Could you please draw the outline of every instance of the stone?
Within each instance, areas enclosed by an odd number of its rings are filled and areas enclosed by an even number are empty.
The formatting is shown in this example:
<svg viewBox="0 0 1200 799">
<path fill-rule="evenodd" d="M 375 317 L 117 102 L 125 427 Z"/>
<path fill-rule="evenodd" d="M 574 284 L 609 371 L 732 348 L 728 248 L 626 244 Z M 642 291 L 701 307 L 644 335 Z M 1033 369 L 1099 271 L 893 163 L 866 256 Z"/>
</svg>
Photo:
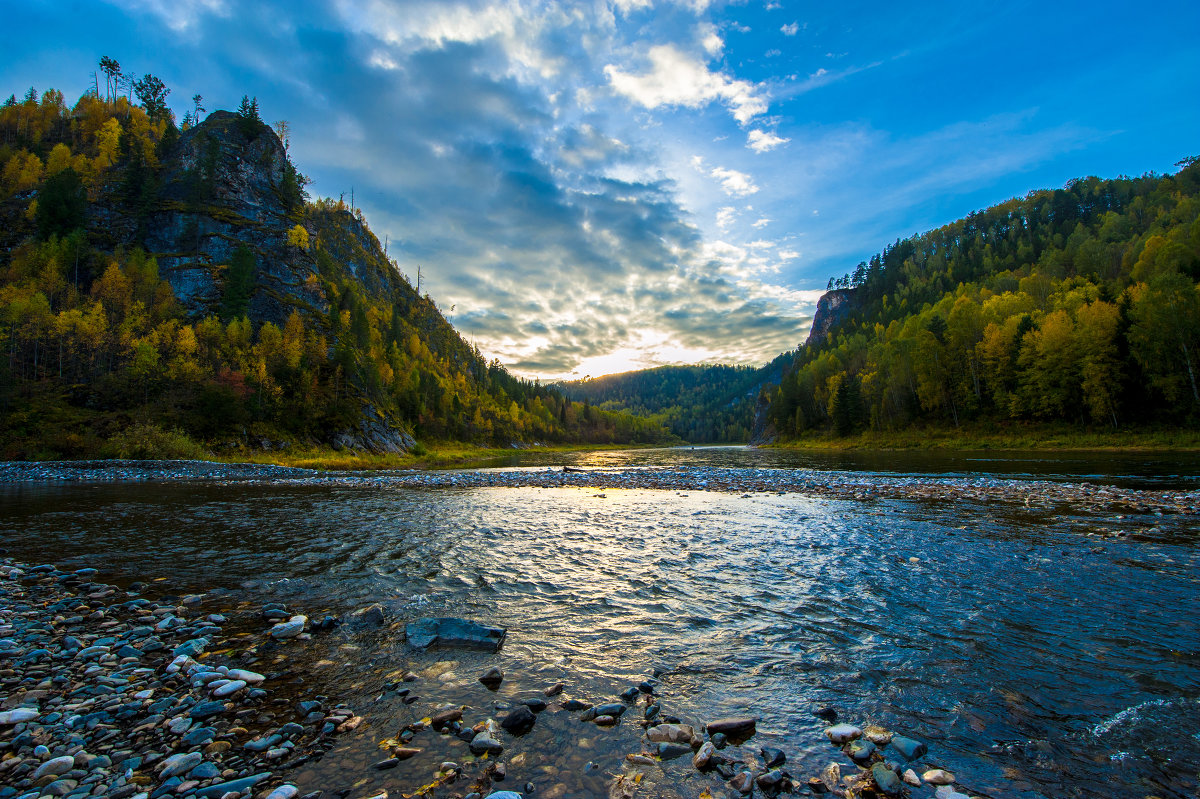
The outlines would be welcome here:
<svg viewBox="0 0 1200 799">
<path fill-rule="evenodd" d="M 198 704 L 193 707 L 189 713 L 192 719 L 197 720 L 202 720 L 219 714 L 224 711 L 225 707 L 224 702 L 218 701 L 211 701 Z"/>
<path fill-rule="evenodd" d="M 710 739 L 714 745 L 718 750 L 723 749 L 728 745 L 728 737 L 723 733 L 711 734 Z"/>
<path fill-rule="evenodd" d="M 498 741 L 488 736 L 486 732 L 481 732 L 473 737 L 469 745 L 471 752 L 476 755 L 489 754 L 500 754 L 503 750 L 503 745 Z"/>
<path fill-rule="evenodd" d="M 265 772 L 215 784 L 196 790 L 194 795 L 203 799 L 219 799 L 228 793 L 240 793 L 271 777 L 271 772 Z"/>
<path fill-rule="evenodd" d="M 885 729 L 875 725 L 863 726 L 863 736 L 877 746 L 881 747 L 885 746 L 891 741 L 893 734 Z"/>
<path fill-rule="evenodd" d="M 384 608 L 378 604 L 374 604 L 367 607 L 358 609 L 350 614 L 349 621 L 352 625 L 366 627 L 380 627 L 385 623 L 386 619 Z"/>
<path fill-rule="evenodd" d="M 240 680 L 234 680 L 213 690 L 211 695 L 215 698 L 223 698 L 231 696 L 247 687 L 247 682 Z"/>
<path fill-rule="evenodd" d="M 825 734 L 832 743 L 840 745 L 847 743 L 861 737 L 862 733 L 861 729 L 852 725 L 846 724 L 837 724 L 826 729 Z"/>
<path fill-rule="evenodd" d="M 545 710 L 548 705 L 544 699 L 534 697 L 534 698 L 521 699 L 521 704 L 526 706 L 535 713 L 539 713 Z"/>
<path fill-rule="evenodd" d="M 845 753 L 853 760 L 857 763 L 864 764 L 870 760 L 873 754 L 877 751 L 877 746 L 868 740 L 863 739 L 859 739 L 850 742 L 844 749 Z"/>
<path fill-rule="evenodd" d="M 692 762 L 695 768 L 702 771 L 710 767 L 712 760 L 716 755 L 716 747 L 709 741 L 702 744 L 693 756 Z"/>
<path fill-rule="evenodd" d="M 835 709 L 831 707 L 824 707 L 813 711 L 813 715 L 826 721 L 832 723 L 836 721 L 838 717 L 838 715 Z"/>
<path fill-rule="evenodd" d="M 523 799 L 522 795 L 516 792 L 510 791 L 499 791 L 488 794 L 484 799 Z"/>
<path fill-rule="evenodd" d="M 710 722 L 706 725 L 706 729 L 710 736 L 718 733 L 723 734 L 734 740 L 743 740 L 755 735 L 757 719 L 752 717 L 739 717 L 722 719 Z"/>
<path fill-rule="evenodd" d="M 971 799 L 968 795 L 960 792 L 948 785 L 938 786 L 935 792 L 936 799 Z"/>
<path fill-rule="evenodd" d="M 916 740 L 894 734 L 890 742 L 890 746 L 903 757 L 904 760 L 909 761 L 917 759 L 926 755 L 928 750 L 925 744 Z"/>
<path fill-rule="evenodd" d="M 903 785 L 897 774 L 882 763 L 875 763 L 871 769 L 871 774 L 876 784 L 885 794 L 892 795 L 897 795 L 902 791 Z"/>
<path fill-rule="evenodd" d="M 765 793 L 772 795 L 777 794 L 782 788 L 787 776 L 782 770 L 772 770 L 759 775 L 755 781 L 759 788 Z"/>
<path fill-rule="evenodd" d="M 678 724 L 661 724 L 647 729 L 646 734 L 647 739 L 653 742 L 689 743 L 695 733 L 694 728 L 688 725 Z"/>
<path fill-rule="evenodd" d="M 564 683 L 559 682 L 544 689 L 543 694 L 548 697 L 553 697 L 559 695 L 564 689 Z"/>
<path fill-rule="evenodd" d="M 512 735 L 523 735 L 532 730 L 538 718 L 528 706 L 522 704 L 516 706 L 505 716 L 500 721 L 500 726 Z"/>
<path fill-rule="evenodd" d="M 257 685 L 265 681 L 265 676 L 261 674 L 251 671 L 242 669 L 230 669 L 226 676 L 232 680 L 239 680 L 243 681 L 249 685 Z"/>
<path fill-rule="evenodd" d="M 742 794 L 750 794 L 754 785 L 754 778 L 750 771 L 743 771 L 735 774 L 733 778 L 728 781 L 732 788 Z"/>
<path fill-rule="evenodd" d="M 409 644 L 420 649 L 435 647 L 480 649 L 493 652 L 500 650 L 506 636 L 506 629 L 486 626 L 460 618 L 450 617 L 424 618 L 406 625 L 406 636 Z"/>
<path fill-rule="evenodd" d="M 168 778 L 185 774 L 203 762 L 203 756 L 200 752 L 175 754 L 165 759 L 159 766 L 161 778 Z"/>
<path fill-rule="evenodd" d="M 494 691 L 498 689 L 502 682 L 504 677 L 503 673 L 498 667 L 491 667 L 478 678 L 478 681 L 490 690 Z"/>
<path fill-rule="evenodd" d="M 597 726 L 606 727 L 611 727 L 616 725 L 620 721 L 617 717 L 610 715 L 597 715 L 592 720 Z"/>
<path fill-rule="evenodd" d="M 903 781 L 910 786 L 919 787 L 921 782 L 919 777 L 914 770 L 910 768 L 905 770 L 903 774 Z"/>
<path fill-rule="evenodd" d="M 668 760 L 684 756 L 692 753 L 691 746 L 687 744 L 666 742 L 658 743 L 657 750 L 658 756 L 664 760 Z"/>
<path fill-rule="evenodd" d="M 277 639 L 286 639 L 301 635 L 308 620 L 306 616 L 302 615 L 291 616 L 288 622 L 282 622 L 273 626 L 268 632 L 271 637 Z"/>
<path fill-rule="evenodd" d="M 938 786 L 955 784 L 955 778 L 953 774 L 942 769 L 932 769 L 925 772 L 922 776 L 924 782 Z"/>
<path fill-rule="evenodd" d="M 294 799 L 299 793 L 298 787 L 292 784 L 285 784 L 278 787 L 268 794 L 266 799 Z"/>
<path fill-rule="evenodd" d="M 430 719 L 430 726 L 436 731 L 441 731 L 449 727 L 451 723 L 460 720 L 463 714 L 462 708 L 458 707 L 451 707 L 436 712 Z"/>
<path fill-rule="evenodd" d="M 32 708 L 16 708 L 16 709 L 3 712 L 0 712 L 0 725 L 13 725 L 32 720 L 37 718 L 40 714 L 39 710 Z"/>
<path fill-rule="evenodd" d="M 34 772 L 32 776 L 35 781 L 46 775 L 57 775 L 64 774 L 74 768 L 74 757 L 65 755 L 53 758 L 42 763 Z"/>
<path fill-rule="evenodd" d="M 616 717 L 620 717 L 626 710 L 627 706 L 621 703 L 605 703 L 594 707 L 596 715 L 608 715 Z"/>
<path fill-rule="evenodd" d="M 586 710 L 592 707 L 590 704 L 576 699 L 569 699 L 562 703 L 562 706 L 565 710 L 570 711 Z"/>
<path fill-rule="evenodd" d="M 786 761 L 786 755 L 782 750 L 775 748 L 764 747 L 759 751 L 767 768 L 772 768 L 782 766 Z"/>
</svg>

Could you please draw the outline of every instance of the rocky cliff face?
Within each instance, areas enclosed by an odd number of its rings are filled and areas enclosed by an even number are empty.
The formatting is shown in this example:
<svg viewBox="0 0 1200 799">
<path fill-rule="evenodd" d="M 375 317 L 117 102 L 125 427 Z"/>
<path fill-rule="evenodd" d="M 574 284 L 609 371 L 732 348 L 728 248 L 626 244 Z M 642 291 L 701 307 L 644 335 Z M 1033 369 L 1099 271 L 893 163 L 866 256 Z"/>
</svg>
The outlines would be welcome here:
<svg viewBox="0 0 1200 799">
<path fill-rule="evenodd" d="M 309 306 L 320 300 L 304 290 L 306 278 L 317 269 L 309 252 L 286 244 L 287 231 L 301 219 L 290 207 L 283 188 L 289 164 L 281 142 L 270 128 L 262 124 L 249 136 L 236 114 L 218 111 L 184 133 L 162 163 L 157 196 L 140 228 L 143 232 L 140 243 L 157 258 L 161 275 L 171 283 L 177 297 L 192 314 L 214 312 L 222 296 L 226 269 L 237 247 L 245 245 L 255 258 L 255 289 L 251 297 L 250 314 L 253 319 L 281 322 L 296 305 Z"/>
<path fill-rule="evenodd" d="M 830 331 L 846 318 L 857 306 L 856 289 L 835 289 L 827 292 L 819 299 L 810 332 L 805 342 L 806 346 L 812 343 L 823 341 Z"/>
</svg>

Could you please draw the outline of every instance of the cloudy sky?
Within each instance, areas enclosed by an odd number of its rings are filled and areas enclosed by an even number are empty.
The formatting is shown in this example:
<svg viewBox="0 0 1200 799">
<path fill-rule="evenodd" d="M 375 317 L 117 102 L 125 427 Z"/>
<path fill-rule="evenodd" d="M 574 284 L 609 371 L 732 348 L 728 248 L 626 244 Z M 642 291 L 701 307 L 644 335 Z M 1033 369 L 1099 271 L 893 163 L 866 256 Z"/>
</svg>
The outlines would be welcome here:
<svg viewBox="0 0 1200 799">
<path fill-rule="evenodd" d="M 802 342 L 823 286 L 890 242 L 1033 189 L 1060 186 L 1072 177 L 1173 171 L 1175 162 L 1200 152 L 1200 5 L 1193 0 L 1053 2 L 796 3 L 783 0 L 597 0 L 593 2 L 377 0 L 300 0 L 284 3 L 237 0 L 26 0 L 8 5 L 0 37 L 2 93 L 57 87 L 73 102 L 89 84 L 100 55 L 116 57 L 125 69 L 164 79 L 179 117 L 199 92 L 208 110 L 236 107 L 243 93 L 258 97 L 265 121 L 289 120 L 294 161 L 311 177 L 313 194 L 354 197 L 405 273 L 416 277 L 468 339 L 525 376 L 597 375 L 666 362 L 761 362 Z"/>
</svg>

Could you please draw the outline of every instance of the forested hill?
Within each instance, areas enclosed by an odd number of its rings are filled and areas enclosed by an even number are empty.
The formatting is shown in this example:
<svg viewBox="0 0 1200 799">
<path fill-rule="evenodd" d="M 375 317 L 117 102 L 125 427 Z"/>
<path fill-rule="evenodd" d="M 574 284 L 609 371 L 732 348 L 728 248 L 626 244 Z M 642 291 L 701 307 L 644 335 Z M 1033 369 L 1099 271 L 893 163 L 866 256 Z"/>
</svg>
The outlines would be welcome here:
<svg viewBox="0 0 1200 799">
<path fill-rule="evenodd" d="M 104 92 L 90 91 L 69 107 L 55 90 L 10 97 L 0 110 L 0 330 L 6 350 L 0 362 L 0 458 L 198 455 L 223 448 L 328 445 L 359 450 L 399 452 L 422 440 L 450 440 L 502 445 L 541 442 L 627 442 L 672 440 L 658 424 L 572 402 L 555 389 L 515 378 L 496 362 L 488 363 L 456 333 L 428 295 L 419 296 L 370 231 L 361 213 L 339 200 L 308 201 L 304 178 L 289 158 L 287 123 L 263 124 L 256 101 L 246 97 L 237 113 L 219 111 L 205 117 L 199 95 L 179 125 L 166 101 L 170 90 L 151 75 L 126 83 L 115 60 L 103 59 Z"/>
<path fill-rule="evenodd" d="M 1105 180 L 1093 177 L 1072 181 L 1064 189 L 1034 192 L 927 233 L 897 242 L 829 287 L 846 292 L 850 303 L 836 326 L 803 348 L 771 398 L 769 415 L 778 433 L 786 438 L 821 429 L 843 434 L 865 429 L 896 430 L 915 425 L 955 427 L 970 421 L 1004 423 L 1022 419 L 1064 422 L 1094 428 L 1197 426 L 1200 410 L 1200 161 L 1187 159 L 1176 174 Z"/>
<path fill-rule="evenodd" d="M 560 384 L 564 392 L 573 399 L 584 401 L 602 409 L 628 411 L 666 426 L 677 436 L 692 443 L 744 443 L 750 440 L 756 405 L 762 388 L 767 384 L 777 384 L 793 354 L 787 353 L 761 368 L 720 365 L 666 366 Z"/>
</svg>

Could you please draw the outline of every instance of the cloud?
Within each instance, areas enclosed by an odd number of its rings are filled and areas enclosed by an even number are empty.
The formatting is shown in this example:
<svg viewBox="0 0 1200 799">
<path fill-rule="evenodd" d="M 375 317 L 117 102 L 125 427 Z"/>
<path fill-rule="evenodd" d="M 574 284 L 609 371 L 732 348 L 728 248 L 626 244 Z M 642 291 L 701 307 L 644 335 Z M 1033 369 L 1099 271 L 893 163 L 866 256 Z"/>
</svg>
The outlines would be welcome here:
<svg viewBox="0 0 1200 799">
<path fill-rule="evenodd" d="M 747 140 L 747 146 L 752 150 L 758 153 L 769 152 L 777 147 L 790 141 L 789 138 L 780 137 L 773 133 L 767 132 L 760 130 L 751 130 L 748 135 Z"/>
<path fill-rule="evenodd" d="M 734 222 L 738 214 L 737 209 L 731 206 L 725 206 L 718 210 L 716 218 L 716 223 L 718 227 L 724 231 L 728 229 Z"/>
<path fill-rule="evenodd" d="M 759 188 L 754 182 L 750 175 L 739 171 L 722 167 L 714 167 L 709 174 L 719 182 L 723 191 L 729 196 L 744 197 L 758 192 Z"/>
<path fill-rule="evenodd" d="M 734 79 L 723 73 L 710 71 L 705 63 L 670 44 L 652 46 L 646 55 L 648 68 L 640 73 L 627 72 L 612 64 L 605 66 L 604 73 L 617 93 L 649 109 L 664 107 L 700 108 L 714 102 L 720 102 L 729 107 L 732 115 L 741 125 L 768 111 L 768 103 L 761 95 L 761 89 L 750 82 Z"/>
<path fill-rule="evenodd" d="M 780 30 L 785 36 L 794 37 L 800 29 L 799 23 L 795 22 L 794 22 L 781 26 Z"/>
<path fill-rule="evenodd" d="M 172 31 L 181 32 L 196 24 L 202 17 L 210 14 L 225 17 L 229 14 L 225 0 L 108 0 L 115 5 L 135 14 L 148 13 L 160 18 Z"/>
</svg>

